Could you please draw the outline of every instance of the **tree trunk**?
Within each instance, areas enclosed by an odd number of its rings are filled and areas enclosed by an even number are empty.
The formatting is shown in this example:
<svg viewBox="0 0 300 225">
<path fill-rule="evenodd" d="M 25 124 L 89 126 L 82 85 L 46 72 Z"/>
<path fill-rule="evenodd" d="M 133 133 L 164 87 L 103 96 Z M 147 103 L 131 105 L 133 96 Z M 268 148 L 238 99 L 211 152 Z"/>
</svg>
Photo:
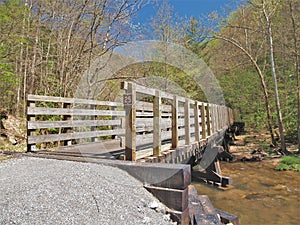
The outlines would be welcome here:
<svg viewBox="0 0 300 225">
<path fill-rule="evenodd" d="M 282 153 L 284 153 L 285 154 L 289 152 L 286 150 L 286 146 L 284 134 L 284 130 L 283 126 L 281 110 L 279 98 L 277 80 L 276 71 L 275 67 L 274 52 L 273 44 L 272 27 L 270 18 L 266 11 L 264 1 L 262 6 L 263 8 L 263 12 L 267 23 L 268 31 L 268 36 L 270 52 L 270 56 L 271 68 L 272 76 L 274 84 L 274 91 L 276 106 L 276 110 L 277 114 L 279 131 L 280 135 L 281 149 Z"/>
<path fill-rule="evenodd" d="M 272 144 L 277 147 L 277 143 L 276 143 L 273 130 L 271 113 L 270 106 L 269 96 L 267 90 L 267 86 L 262 72 L 259 66 L 256 61 L 248 51 L 235 41 L 225 37 L 217 35 L 215 35 L 215 38 L 223 40 L 233 45 L 239 49 L 249 58 L 251 62 L 254 66 L 259 76 L 264 96 L 265 102 L 266 111 L 267 117 L 267 124 L 271 137 Z"/>
</svg>

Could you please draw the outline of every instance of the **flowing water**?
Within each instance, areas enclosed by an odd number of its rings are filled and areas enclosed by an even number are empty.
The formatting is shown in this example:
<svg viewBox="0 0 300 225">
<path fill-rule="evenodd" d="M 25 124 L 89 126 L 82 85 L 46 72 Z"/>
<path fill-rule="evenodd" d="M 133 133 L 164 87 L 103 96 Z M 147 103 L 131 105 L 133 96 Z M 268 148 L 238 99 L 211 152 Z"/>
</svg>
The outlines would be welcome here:
<svg viewBox="0 0 300 225">
<path fill-rule="evenodd" d="M 221 190 L 205 184 L 197 183 L 193 183 L 197 189 L 199 195 L 208 195 L 210 199 L 215 207 L 238 216 L 241 225 L 300 225 L 300 172 L 284 171 L 275 171 L 274 166 L 271 162 L 261 161 L 263 162 L 233 163 L 221 163 L 222 174 L 231 177 L 233 180 L 233 186 L 227 190 Z"/>
</svg>

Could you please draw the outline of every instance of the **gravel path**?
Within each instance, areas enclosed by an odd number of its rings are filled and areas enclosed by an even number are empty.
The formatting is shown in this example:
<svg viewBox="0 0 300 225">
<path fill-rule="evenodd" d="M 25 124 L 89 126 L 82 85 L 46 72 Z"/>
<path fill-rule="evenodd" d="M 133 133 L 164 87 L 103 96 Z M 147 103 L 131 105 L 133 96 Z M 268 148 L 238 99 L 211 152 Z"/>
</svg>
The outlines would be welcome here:
<svg viewBox="0 0 300 225">
<path fill-rule="evenodd" d="M 120 169 L 97 164 L 74 162 L 35 158 L 21 158 L 0 162 L 0 224 L 44 224 L 95 224 L 99 225 L 106 224 L 112 225 L 121 224 L 132 225 L 149 224 L 157 225 L 160 224 L 172 224 L 167 215 L 157 212 L 149 207 L 153 201 L 158 201 L 151 194 L 144 189 L 142 183 L 138 181 Z"/>
</svg>

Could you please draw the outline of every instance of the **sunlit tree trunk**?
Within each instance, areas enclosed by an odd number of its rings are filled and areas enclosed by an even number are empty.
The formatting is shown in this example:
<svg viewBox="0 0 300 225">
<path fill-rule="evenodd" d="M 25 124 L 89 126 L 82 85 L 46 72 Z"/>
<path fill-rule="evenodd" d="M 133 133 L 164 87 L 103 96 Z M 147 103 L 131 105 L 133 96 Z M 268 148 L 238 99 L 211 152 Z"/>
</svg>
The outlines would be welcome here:
<svg viewBox="0 0 300 225">
<path fill-rule="evenodd" d="M 265 103 L 267 118 L 267 124 L 269 132 L 270 132 L 272 144 L 275 146 L 277 145 L 276 141 L 275 140 L 273 129 L 273 125 L 272 121 L 269 96 L 268 92 L 267 87 L 264 76 L 257 62 L 253 56 L 251 55 L 249 51 L 248 51 L 244 48 L 236 41 L 232 39 L 225 37 L 221 35 L 214 35 L 214 38 L 222 40 L 227 42 L 238 48 L 240 50 L 246 55 L 251 62 L 254 67 L 255 67 L 256 71 L 259 76 L 262 89 L 264 95 Z"/>
<path fill-rule="evenodd" d="M 278 121 L 278 125 L 279 129 L 281 146 L 281 151 L 285 154 L 287 153 L 285 139 L 284 135 L 284 131 L 282 117 L 280 103 L 278 91 L 277 78 L 275 64 L 274 56 L 273 39 L 272 28 L 270 16 L 267 12 L 265 2 L 266 1 L 262 0 L 262 7 L 263 13 L 267 23 L 268 32 L 268 36 L 270 53 L 270 57 L 271 69 L 274 86 L 274 92 L 276 105 L 276 109 Z"/>
</svg>

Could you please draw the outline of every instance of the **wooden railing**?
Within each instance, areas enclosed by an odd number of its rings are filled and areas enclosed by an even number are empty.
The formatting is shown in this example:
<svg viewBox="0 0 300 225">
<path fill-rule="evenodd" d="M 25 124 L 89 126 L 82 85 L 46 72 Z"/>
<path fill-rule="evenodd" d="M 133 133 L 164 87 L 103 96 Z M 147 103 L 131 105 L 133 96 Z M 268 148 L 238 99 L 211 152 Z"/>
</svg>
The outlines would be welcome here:
<svg viewBox="0 0 300 225">
<path fill-rule="evenodd" d="M 125 131 L 122 127 L 122 118 L 124 118 L 125 114 L 122 103 L 90 100 L 71 98 L 54 97 L 48 96 L 28 95 L 27 122 L 27 140 L 28 150 L 37 150 L 37 146 L 44 145 L 44 147 L 63 145 L 70 145 L 80 143 L 89 140 L 95 142 L 99 138 L 104 138 L 124 135 Z"/>
<path fill-rule="evenodd" d="M 177 148 L 183 145 L 189 145 L 195 142 L 199 142 L 208 138 L 216 133 L 226 129 L 233 123 L 233 110 L 227 107 L 219 105 L 204 103 L 168 93 L 158 90 L 149 88 L 130 82 L 124 82 L 122 88 L 127 92 L 124 96 L 124 106 L 126 115 L 125 122 L 126 133 L 125 138 L 125 151 L 126 159 L 130 160 L 134 160 L 152 155 L 157 156 L 161 155 L 164 150 L 172 148 Z M 148 149 L 140 150 L 141 146 L 146 146 L 151 145 Z"/>
<path fill-rule="evenodd" d="M 162 152 L 171 148 L 175 149 L 181 146 L 188 145 L 205 140 L 221 130 L 227 129 L 229 125 L 233 123 L 233 111 L 228 107 L 196 101 L 186 98 L 158 90 L 142 86 L 131 82 L 124 82 L 121 89 L 125 90 L 123 103 L 70 98 L 52 97 L 48 96 L 28 95 L 27 121 L 28 139 L 28 151 L 55 146 L 79 144 L 83 142 L 96 142 L 100 139 L 110 139 L 118 137 L 121 139 L 122 147 L 125 148 L 125 158 L 128 160 L 135 160 L 150 156 L 160 156 Z"/>
</svg>

